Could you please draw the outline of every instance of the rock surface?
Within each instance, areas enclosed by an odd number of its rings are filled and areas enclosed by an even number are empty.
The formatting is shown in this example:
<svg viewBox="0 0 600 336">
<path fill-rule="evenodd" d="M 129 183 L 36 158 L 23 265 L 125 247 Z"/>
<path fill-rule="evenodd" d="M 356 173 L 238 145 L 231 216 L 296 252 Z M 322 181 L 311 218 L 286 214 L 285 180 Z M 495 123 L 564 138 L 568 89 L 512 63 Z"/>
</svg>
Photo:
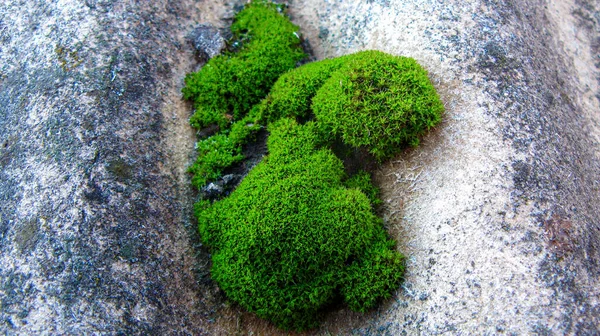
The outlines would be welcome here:
<svg viewBox="0 0 600 336">
<path fill-rule="evenodd" d="M 226 39 L 219 29 L 209 24 L 200 24 L 187 36 L 196 49 L 201 59 L 207 60 L 219 54 L 226 46 Z"/>
<path fill-rule="evenodd" d="M 207 281 L 207 267 L 195 269 L 195 263 L 209 260 L 206 252 L 191 247 L 199 241 L 189 235 L 196 230 L 189 217 L 193 198 L 185 168 L 193 157 L 195 137 L 187 122 L 192 108 L 180 98 L 184 75 L 197 67 L 193 46 L 186 42 L 185 35 L 201 22 L 224 27 L 228 24 L 218 18 L 231 11 L 226 5 L 193 1 L 105 1 L 101 0 L 27 1 L 8 0 L 0 2 L 0 130 L 0 334 L 204 334 L 214 303 L 210 300 L 217 290 Z"/>
<path fill-rule="evenodd" d="M 545 1 L 541 0 L 361 0 L 292 0 L 289 11 L 319 60 L 369 48 L 416 58 L 428 71 L 447 108 L 444 123 L 425 138 L 422 144 L 381 167 L 376 175 L 386 203 L 382 211 L 391 232 L 400 242 L 398 248 L 410 256 L 406 283 L 381 309 L 362 315 L 343 310 L 328 315 L 322 328 L 310 333 L 371 334 L 598 334 L 600 326 L 600 118 L 598 82 L 600 3 L 590 0 Z M 186 123 L 193 107 L 179 99 L 185 73 L 197 69 L 194 46 L 185 39 L 200 23 L 224 29 L 238 3 L 187 0 L 142 2 L 90 0 L 34 1 L 5 0 L 0 5 L 0 248 L 0 331 L 4 334 L 187 334 L 278 333 L 271 325 L 228 305 L 208 278 L 208 255 L 199 245 L 190 210 L 196 194 L 191 190 L 185 167 L 193 160 L 195 135 Z"/>
</svg>

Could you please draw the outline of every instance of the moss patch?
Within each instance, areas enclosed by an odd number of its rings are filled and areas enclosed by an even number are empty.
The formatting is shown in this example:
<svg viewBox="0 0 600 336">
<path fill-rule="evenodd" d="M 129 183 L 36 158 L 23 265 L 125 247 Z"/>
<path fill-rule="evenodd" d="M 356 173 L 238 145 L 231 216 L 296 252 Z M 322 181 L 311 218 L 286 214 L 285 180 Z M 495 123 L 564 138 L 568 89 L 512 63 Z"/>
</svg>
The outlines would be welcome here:
<svg viewBox="0 0 600 336">
<path fill-rule="evenodd" d="M 354 169 L 345 171 L 344 163 L 369 156 L 381 161 L 396 154 L 407 145 L 416 145 L 420 136 L 440 121 L 443 107 L 424 70 L 411 58 L 393 56 L 377 51 L 366 51 L 309 64 L 290 70 L 303 55 L 289 34 L 297 29 L 276 10 L 280 7 L 260 1 L 251 3 L 237 16 L 233 29 L 239 50 L 213 59 L 201 71 L 186 78 L 185 96 L 195 100 L 197 112 L 190 121 L 196 128 L 218 123 L 220 132 L 197 143 L 199 158 L 189 170 L 194 174 L 193 182 L 198 188 L 219 177 L 229 167 L 243 160 L 242 147 L 264 126 L 271 132 L 267 140 L 268 154 L 227 198 L 214 202 L 202 199 L 195 206 L 201 237 L 212 253 L 212 277 L 231 300 L 284 329 L 303 330 L 317 326 L 322 312 L 333 303 L 344 302 L 353 310 L 363 312 L 373 307 L 397 288 L 404 274 L 404 257 L 395 250 L 395 243 L 388 236 L 373 209 L 381 202 L 369 172 Z M 273 63 L 277 70 L 265 76 L 266 64 Z M 269 51 L 286 45 L 276 56 Z"/>
<path fill-rule="evenodd" d="M 190 121 L 193 126 L 199 128 L 215 123 L 223 129 L 227 129 L 232 121 L 241 119 L 257 103 L 266 96 L 273 84 L 281 74 L 295 67 L 300 60 L 306 57 L 300 46 L 298 27 L 292 24 L 284 14 L 282 6 L 262 1 L 254 1 L 237 14 L 232 28 L 233 38 L 229 43 L 231 51 L 213 58 L 199 71 L 188 75 L 185 79 L 184 98 L 194 100 L 196 111 Z"/>
<path fill-rule="evenodd" d="M 321 134 L 333 141 L 340 139 L 344 143 L 355 148 L 365 148 L 378 159 L 382 160 L 397 154 L 405 145 L 417 145 L 422 134 L 440 122 L 444 108 L 424 69 L 412 58 L 394 56 L 378 51 L 364 51 L 331 60 L 327 60 L 302 66 L 284 75 L 274 86 L 272 91 L 262 104 L 264 114 L 268 120 L 292 116 L 306 118 L 315 117 L 321 129 Z"/>
<path fill-rule="evenodd" d="M 317 325 L 320 312 L 328 304 L 343 299 L 353 310 L 364 311 L 374 306 L 379 299 L 390 297 L 390 292 L 398 286 L 404 271 L 403 256 L 393 250 L 394 242 L 387 237 L 380 219 L 374 214 L 368 197 L 357 188 L 346 188 L 342 182 L 345 176 L 343 164 L 328 148 L 318 149 L 319 140 L 313 123 L 298 125 L 294 120 L 285 118 L 270 126 L 269 155 L 254 169 L 228 198 L 210 205 L 202 202 L 197 208 L 201 237 L 211 248 L 213 255 L 212 277 L 228 297 L 247 309 L 285 329 L 303 330 Z"/>
</svg>

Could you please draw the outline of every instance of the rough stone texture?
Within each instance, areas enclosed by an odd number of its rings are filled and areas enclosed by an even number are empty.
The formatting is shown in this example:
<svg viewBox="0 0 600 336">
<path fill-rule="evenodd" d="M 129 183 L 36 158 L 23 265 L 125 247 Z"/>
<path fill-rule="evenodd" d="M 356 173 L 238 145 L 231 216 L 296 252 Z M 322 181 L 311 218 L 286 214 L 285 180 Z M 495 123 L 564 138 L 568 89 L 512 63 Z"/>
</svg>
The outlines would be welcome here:
<svg viewBox="0 0 600 336">
<path fill-rule="evenodd" d="M 415 58 L 427 68 L 448 109 L 443 124 L 425 138 L 422 145 L 381 166 L 377 174 L 385 203 L 382 213 L 391 232 L 400 242 L 398 249 L 410 256 L 406 281 L 393 298 L 365 316 L 344 310 L 328 314 L 323 327 L 310 333 L 369 334 L 599 334 L 600 314 L 600 118 L 598 81 L 600 16 L 598 0 L 357 0 L 292 0 L 289 10 L 318 59 L 372 48 Z M 6 0 L 0 3 L 0 304 L 0 332 L 7 334 L 276 334 L 273 326 L 227 304 L 208 278 L 208 255 L 199 246 L 189 211 L 194 198 L 185 169 L 192 159 L 195 137 L 187 123 L 192 107 L 179 99 L 184 74 L 197 68 L 194 48 L 185 38 L 199 23 L 224 28 L 240 2 L 63 0 L 59 1 Z"/>
<path fill-rule="evenodd" d="M 225 26 L 219 19 L 228 10 L 225 5 L 192 1 L 102 1 L 98 0 L 24 1 L 9 0 L 0 2 L 0 181 L 0 334 L 199 334 L 207 332 L 205 327 L 214 304 L 211 300 L 216 290 L 206 279 L 207 267 L 194 271 L 195 261 L 209 260 L 205 252 L 192 250 L 193 239 L 188 233 L 196 230 L 190 219 L 191 193 L 185 169 L 193 155 L 194 135 L 187 122 L 192 107 L 180 100 L 184 74 L 197 68 L 193 47 L 183 37 L 202 21 Z"/>
<path fill-rule="evenodd" d="M 209 59 L 217 55 L 226 47 L 225 38 L 219 29 L 209 24 L 202 24 L 198 26 L 190 33 L 188 37 L 196 49 L 201 59 Z"/>
</svg>

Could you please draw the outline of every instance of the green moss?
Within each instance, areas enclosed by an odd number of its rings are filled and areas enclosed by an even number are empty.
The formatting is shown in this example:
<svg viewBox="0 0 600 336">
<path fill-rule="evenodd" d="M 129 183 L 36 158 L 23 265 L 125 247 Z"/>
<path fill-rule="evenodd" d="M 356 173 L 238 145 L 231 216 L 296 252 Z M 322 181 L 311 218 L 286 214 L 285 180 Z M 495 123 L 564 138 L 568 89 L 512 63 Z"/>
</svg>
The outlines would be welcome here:
<svg viewBox="0 0 600 336">
<path fill-rule="evenodd" d="M 298 119 L 307 119 L 312 116 L 312 112 L 310 108 L 312 100 L 316 93 L 326 80 L 330 78 L 333 72 L 339 69 L 348 57 L 342 57 L 334 59 L 329 59 L 304 65 L 282 75 L 274 85 L 268 96 L 263 100 L 259 106 L 260 112 L 264 120 L 270 122 L 278 120 L 283 117 L 294 117 Z"/>
<path fill-rule="evenodd" d="M 236 17 L 231 29 L 234 36 L 231 44 L 239 47 L 236 52 L 229 52 L 211 59 L 199 72 L 189 74 L 185 79 L 184 98 L 194 100 L 196 111 L 189 121 L 193 126 L 199 128 L 215 123 L 223 129 L 228 128 L 231 121 L 240 119 L 257 103 L 266 96 L 270 88 L 280 75 L 296 66 L 297 62 L 306 56 L 300 46 L 297 26 L 293 25 L 285 15 L 280 13 L 281 7 L 264 1 L 254 1 L 246 6 Z"/>
<path fill-rule="evenodd" d="M 194 173 L 193 182 L 198 188 L 220 176 L 224 169 L 243 159 L 242 148 L 260 128 L 267 126 L 270 133 L 267 143 L 269 153 L 228 197 L 216 202 L 201 200 L 194 207 L 202 240 L 212 253 L 212 278 L 232 301 L 285 329 L 303 330 L 317 326 L 321 312 L 333 303 L 344 301 L 352 310 L 364 312 L 391 295 L 398 287 L 404 273 L 404 257 L 396 251 L 374 209 L 381 201 L 369 173 L 361 171 L 348 178 L 340 156 L 347 164 L 352 153 L 366 153 L 382 160 L 397 154 L 405 145 L 416 145 L 421 135 L 440 121 L 443 106 L 423 69 L 413 59 L 393 56 L 377 51 L 368 51 L 308 64 L 291 70 L 304 55 L 299 48 L 296 28 L 280 12 L 277 5 L 255 0 L 237 15 L 233 27 L 235 51 L 213 58 L 202 70 L 187 77 L 184 96 L 195 101 L 196 112 L 191 119 L 192 126 L 201 127 L 216 123 L 221 127 L 218 134 L 198 142 L 198 160 L 189 170 Z"/>
<path fill-rule="evenodd" d="M 444 108 L 424 69 L 412 58 L 394 56 L 378 51 L 363 51 L 355 54 L 345 62 L 344 66 L 332 74 L 315 95 L 311 107 L 322 129 L 322 134 L 331 134 L 341 138 L 345 143 L 355 147 L 365 147 L 380 160 L 396 155 L 402 147 L 408 145 L 418 145 L 420 135 L 439 123 Z"/>
<path fill-rule="evenodd" d="M 258 108 L 263 119 L 267 121 L 273 121 L 283 117 L 294 117 L 300 120 L 316 119 L 323 137 L 333 142 L 338 139 L 355 148 L 365 148 L 381 161 L 396 154 L 407 145 L 417 145 L 422 134 L 440 122 L 444 108 L 424 69 L 412 58 L 394 56 L 378 51 L 364 51 L 338 58 L 306 64 L 286 73 L 275 83 L 270 93 L 260 104 Z"/>
<path fill-rule="evenodd" d="M 371 178 L 371 173 L 364 171 L 360 171 L 355 174 L 344 183 L 347 188 L 355 188 L 361 191 L 368 197 L 370 201 L 373 206 L 379 206 L 382 202 L 379 197 L 379 189 L 373 185 Z"/>
<path fill-rule="evenodd" d="M 232 124 L 231 129 L 224 132 L 199 141 L 197 145 L 198 156 L 195 163 L 187 170 L 193 174 L 192 183 L 198 188 L 200 188 L 210 181 L 220 177 L 224 169 L 244 159 L 242 152 L 242 148 L 243 144 L 249 141 L 254 133 L 261 128 L 261 127 L 253 117 L 249 116 Z"/>
<path fill-rule="evenodd" d="M 210 206 L 204 201 L 196 207 L 202 239 L 212 249 L 213 259 L 212 277 L 228 297 L 259 316 L 270 320 L 281 328 L 301 330 L 318 325 L 319 312 L 328 304 L 343 299 L 354 309 L 363 311 L 371 307 L 380 299 L 389 295 L 390 290 L 397 287 L 403 274 L 403 257 L 393 250 L 394 243 L 387 237 L 380 220 L 373 212 L 368 197 L 358 189 L 344 187 L 342 180 L 345 175 L 342 163 L 329 149 L 318 149 L 318 138 L 314 133 L 315 124 L 298 125 L 293 119 L 283 119 L 270 127 L 271 134 L 268 145 L 270 154 L 252 171 L 229 197 Z"/>
</svg>

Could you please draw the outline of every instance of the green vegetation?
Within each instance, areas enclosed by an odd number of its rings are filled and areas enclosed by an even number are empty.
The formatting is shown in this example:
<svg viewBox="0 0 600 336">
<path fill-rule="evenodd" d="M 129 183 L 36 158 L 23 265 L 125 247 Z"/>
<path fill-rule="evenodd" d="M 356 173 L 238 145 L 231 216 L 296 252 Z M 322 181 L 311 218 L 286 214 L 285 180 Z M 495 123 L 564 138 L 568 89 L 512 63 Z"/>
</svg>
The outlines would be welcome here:
<svg viewBox="0 0 600 336">
<path fill-rule="evenodd" d="M 270 122 L 275 121 L 283 117 L 294 117 L 300 119 L 307 119 L 312 115 L 311 106 L 312 99 L 326 80 L 330 78 L 333 72 L 339 69 L 344 62 L 350 57 L 344 56 L 339 58 L 309 63 L 283 74 L 275 84 L 269 94 L 260 104 L 257 108 L 263 119 Z"/>
<path fill-rule="evenodd" d="M 286 19 L 278 6 L 262 1 L 254 1 L 237 15 L 233 28 L 235 50 L 210 60 L 202 70 L 186 77 L 185 97 L 194 100 L 196 111 L 190 122 L 197 129 L 217 123 L 220 132 L 197 143 L 198 159 L 191 169 L 194 185 L 199 188 L 222 175 L 225 169 L 243 160 L 242 146 L 252 140 L 257 131 L 266 127 L 270 133 L 267 142 L 268 154 L 228 197 L 217 201 L 201 200 L 194 206 L 202 239 L 212 252 L 212 277 L 229 298 L 247 309 L 285 329 L 303 330 L 317 326 L 320 315 L 328 306 L 343 301 L 353 310 L 363 312 L 389 296 L 399 285 L 404 273 L 404 257 L 395 250 L 395 243 L 388 236 L 374 210 L 381 202 L 369 172 L 361 171 L 349 176 L 344 167 L 351 155 L 368 153 L 380 161 L 395 155 L 407 145 L 416 145 L 420 136 L 440 121 L 443 105 L 423 69 L 412 58 L 398 57 L 376 51 L 368 51 L 308 64 L 292 69 L 304 55 L 299 47 L 297 28 Z"/>
<path fill-rule="evenodd" d="M 285 74 L 275 84 L 270 94 L 261 104 L 268 120 L 275 120 L 281 117 L 293 116 L 303 118 L 314 116 L 321 128 L 320 132 L 331 140 L 340 139 L 346 144 L 356 148 L 364 147 L 379 160 L 388 158 L 396 154 L 406 145 L 417 145 L 421 135 L 439 122 L 444 108 L 424 69 L 412 58 L 394 56 L 378 51 L 365 51 L 331 60 L 327 60 L 304 65 Z"/>
<path fill-rule="evenodd" d="M 294 25 L 280 12 L 282 8 L 278 5 L 262 1 L 254 1 L 236 15 L 232 28 L 233 38 L 229 45 L 238 49 L 213 58 L 199 71 L 185 77 L 184 99 L 194 100 L 196 111 L 189 121 L 194 127 L 199 128 L 215 123 L 223 129 L 228 129 L 231 121 L 241 119 L 257 103 L 266 96 L 270 88 L 280 75 L 296 66 L 298 61 L 306 57 L 300 46 L 300 40 L 297 33 L 298 27 Z"/>
<path fill-rule="evenodd" d="M 348 188 L 355 188 L 363 192 L 369 199 L 371 203 L 375 206 L 379 205 L 383 202 L 379 198 L 379 189 L 372 184 L 371 178 L 371 174 L 365 171 L 360 171 L 352 176 L 352 177 L 345 181 L 344 185 Z"/>
<path fill-rule="evenodd" d="M 193 185 L 199 188 L 207 184 L 210 180 L 214 180 L 221 176 L 223 170 L 244 159 L 242 153 L 242 145 L 248 142 L 252 137 L 261 127 L 256 117 L 248 116 L 234 123 L 233 123 L 230 129 L 210 137 L 206 139 L 200 140 L 197 144 L 198 157 L 195 163 L 187 170 L 193 174 L 192 181 Z"/>
<path fill-rule="evenodd" d="M 398 285 L 404 272 L 403 256 L 393 250 L 394 242 L 387 237 L 380 219 L 374 214 L 368 197 L 357 188 L 346 188 L 342 182 L 345 176 L 342 162 L 327 148 L 318 149 L 319 139 L 315 130 L 316 124 L 311 122 L 301 125 L 292 119 L 284 118 L 269 127 L 271 134 L 268 140 L 269 156 L 257 165 L 229 197 L 209 205 L 205 202 L 198 205 L 197 214 L 201 236 L 213 253 L 212 277 L 228 297 L 247 309 L 285 329 L 301 330 L 317 326 L 319 313 L 326 305 L 342 298 L 353 310 L 364 311 L 372 307 L 378 300 L 388 297 Z"/>
</svg>

